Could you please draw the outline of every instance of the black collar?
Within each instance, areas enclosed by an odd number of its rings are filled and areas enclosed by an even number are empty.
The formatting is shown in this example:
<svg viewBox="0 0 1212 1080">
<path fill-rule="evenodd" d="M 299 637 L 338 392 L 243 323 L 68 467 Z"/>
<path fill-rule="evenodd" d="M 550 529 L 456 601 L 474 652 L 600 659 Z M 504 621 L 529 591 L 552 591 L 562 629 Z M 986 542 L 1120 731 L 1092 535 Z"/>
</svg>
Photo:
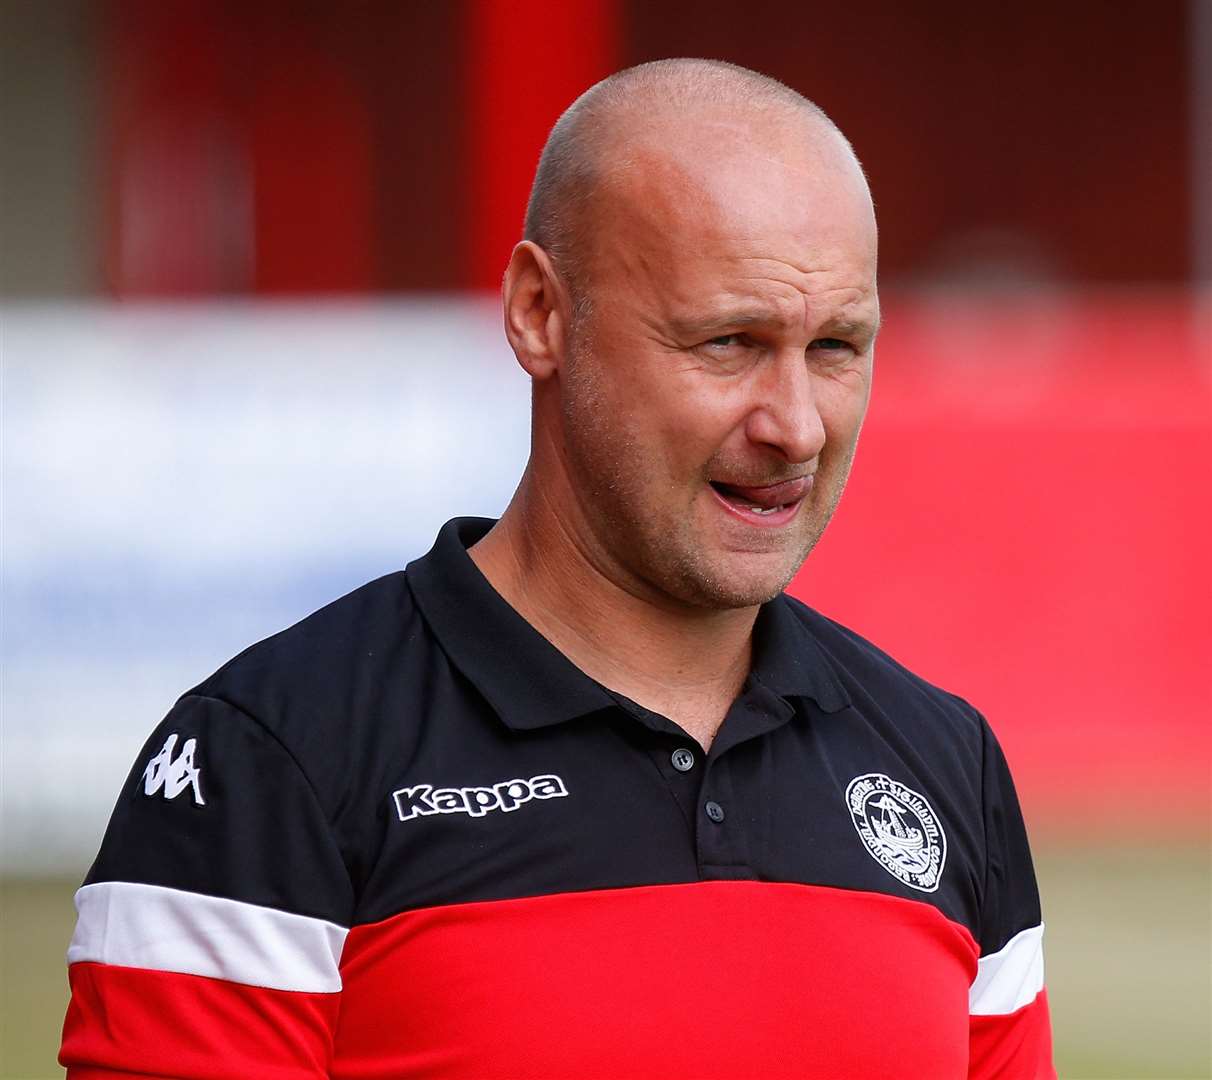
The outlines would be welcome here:
<svg viewBox="0 0 1212 1080">
<path fill-rule="evenodd" d="M 540 728 L 617 706 L 617 700 L 609 691 L 577 668 L 497 593 L 466 553 L 496 523 L 484 518 L 456 518 L 442 527 L 430 553 L 408 565 L 406 577 L 419 607 L 447 655 L 480 692 L 508 726 L 514 729 Z M 761 607 L 755 624 L 752 678 L 780 697 L 811 697 L 824 712 L 835 712 L 849 705 L 849 698 L 811 632 L 792 608 L 793 601 L 781 595 Z"/>
</svg>

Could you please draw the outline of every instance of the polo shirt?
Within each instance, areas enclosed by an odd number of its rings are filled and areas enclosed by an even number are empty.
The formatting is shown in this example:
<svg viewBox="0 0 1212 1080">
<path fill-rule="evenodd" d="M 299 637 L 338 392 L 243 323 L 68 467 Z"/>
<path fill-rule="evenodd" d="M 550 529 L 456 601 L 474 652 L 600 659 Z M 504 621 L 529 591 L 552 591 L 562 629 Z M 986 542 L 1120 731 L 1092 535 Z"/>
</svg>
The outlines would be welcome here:
<svg viewBox="0 0 1212 1080">
<path fill-rule="evenodd" d="M 931 1077 L 1052 1077 L 1038 894 L 1022 820 L 1006 763 L 984 719 L 966 703 L 916 677 L 860 637 L 785 595 L 761 606 L 754 629 L 752 669 L 707 753 L 676 724 L 588 678 L 496 594 L 466 553 L 493 522 L 459 518 L 444 526 L 431 553 L 245 651 L 180 699 L 147 741 L 121 792 L 97 859 L 77 895 L 78 923 L 68 954 L 72 992 L 60 1059 L 76 1077 L 320 1078 Z"/>
</svg>

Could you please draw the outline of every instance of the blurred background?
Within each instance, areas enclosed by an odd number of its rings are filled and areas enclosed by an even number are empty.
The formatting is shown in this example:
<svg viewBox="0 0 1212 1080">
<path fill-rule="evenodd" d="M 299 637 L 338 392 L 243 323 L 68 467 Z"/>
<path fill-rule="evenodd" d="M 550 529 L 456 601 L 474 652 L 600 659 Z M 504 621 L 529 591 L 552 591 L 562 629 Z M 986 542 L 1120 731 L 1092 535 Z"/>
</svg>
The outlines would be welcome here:
<svg viewBox="0 0 1212 1080">
<path fill-rule="evenodd" d="M 1034 838 L 1048 930 L 1048 974 L 1061 1076 L 1115 1078 L 1212 1076 L 1212 811 L 1212 1 L 1021 0 L 1014 5 L 878 0 L 843 7 L 791 0 L 562 0 L 325 3 L 320 0 L 3 0 L 0 69 L 3 82 L 0 341 L 3 351 L 3 604 L 0 1074 L 54 1077 L 74 892 L 96 849 L 114 796 L 147 733 L 179 695 L 236 652 L 346 591 L 423 553 L 446 517 L 501 512 L 527 455 L 528 388 L 502 338 L 494 290 L 519 230 L 530 177 L 549 126 L 576 94 L 613 69 L 662 56 L 726 58 L 776 76 L 820 103 L 850 136 L 867 168 L 880 212 L 885 317 L 872 411 L 841 514 L 793 587 L 798 595 L 981 707 L 1005 743 Z"/>
</svg>

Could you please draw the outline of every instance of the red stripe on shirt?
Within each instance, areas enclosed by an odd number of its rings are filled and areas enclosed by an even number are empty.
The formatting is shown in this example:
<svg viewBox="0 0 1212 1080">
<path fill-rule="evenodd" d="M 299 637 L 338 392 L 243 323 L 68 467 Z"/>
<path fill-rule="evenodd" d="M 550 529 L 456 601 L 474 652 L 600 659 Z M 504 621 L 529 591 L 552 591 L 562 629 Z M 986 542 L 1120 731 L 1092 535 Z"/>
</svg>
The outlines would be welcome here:
<svg viewBox="0 0 1212 1080">
<path fill-rule="evenodd" d="M 714 881 L 553 895 L 415 910 L 350 932 L 341 963 L 344 989 L 332 1075 L 343 1080 L 594 1077 L 799 1078 L 880 1075 L 966 1077 L 968 1057 L 968 992 L 978 961 L 972 935 L 928 904 L 882 895 L 792 884 Z"/>
<path fill-rule="evenodd" d="M 976 1016 L 971 1017 L 971 1051 L 969 1073 L 970 1080 L 1055 1080 L 1056 1073 L 1052 1063 L 1052 1044 L 1050 1018 L 1046 990 L 1041 990 L 1031 1003 L 1009 1014 Z"/>
<path fill-rule="evenodd" d="M 340 994 L 303 993 L 262 988 L 199 976 L 84 962 L 69 966 L 72 996 L 64 1026 L 60 1063 L 68 1068 L 68 1080 L 105 1080 L 126 1075 L 169 1076 L 182 1080 L 312 1080 L 327 1078 Z"/>
</svg>

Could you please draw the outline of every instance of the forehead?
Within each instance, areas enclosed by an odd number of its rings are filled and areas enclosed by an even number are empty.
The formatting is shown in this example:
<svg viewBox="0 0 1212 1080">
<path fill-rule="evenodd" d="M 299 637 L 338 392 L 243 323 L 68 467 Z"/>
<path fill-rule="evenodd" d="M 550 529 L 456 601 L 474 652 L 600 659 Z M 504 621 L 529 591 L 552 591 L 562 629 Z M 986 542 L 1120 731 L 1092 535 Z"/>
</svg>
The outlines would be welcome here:
<svg viewBox="0 0 1212 1080">
<path fill-rule="evenodd" d="M 799 123 L 752 124 L 728 117 L 708 117 L 676 128 L 656 122 L 637 132 L 609 170 L 602 187 L 593 246 L 594 278 L 604 288 L 646 280 L 654 299 L 678 307 L 695 300 L 704 288 L 723 288 L 740 293 L 768 284 L 775 293 L 818 293 L 827 291 L 874 292 L 876 257 L 875 221 L 866 184 L 852 155 L 834 132 Z"/>
</svg>

